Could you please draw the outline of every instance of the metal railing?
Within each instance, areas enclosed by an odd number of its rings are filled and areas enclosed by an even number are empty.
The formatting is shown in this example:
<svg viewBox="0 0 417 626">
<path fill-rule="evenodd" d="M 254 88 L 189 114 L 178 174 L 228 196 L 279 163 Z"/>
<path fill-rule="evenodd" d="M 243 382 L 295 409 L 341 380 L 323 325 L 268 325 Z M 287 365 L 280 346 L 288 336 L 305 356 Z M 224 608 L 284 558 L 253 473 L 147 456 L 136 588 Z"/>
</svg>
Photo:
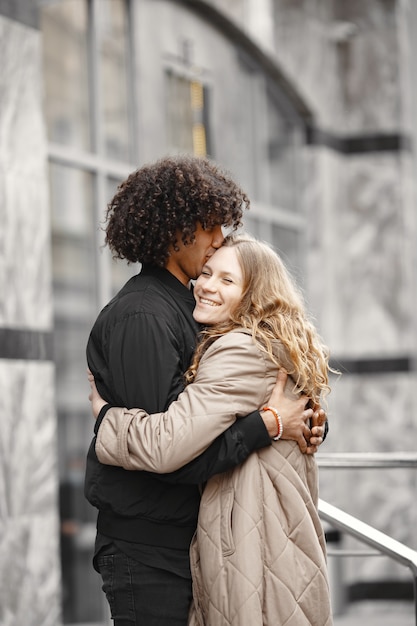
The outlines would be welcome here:
<svg viewBox="0 0 417 626">
<path fill-rule="evenodd" d="M 413 452 L 381 453 L 323 453 L 319 452 L 316 456 L 319 467 L 336 469 L 373 468 L 417 468 L 417 453 Z"/>
<path fill-rule="evenodd" d="M 319 504 L 319 511 L 320 517 L 334 527 L 376 550 L 375 554 L 382 554 L 409 568 L 412 574 L 414 589 L 414 602 L 415 622 L 417 626 L 417 550 L 412 549 L 398 541 L 336 507 L 320 499 Z M 405 453 L 343 453 L 317 454 L 318 467 L 335 469 L 340 468 L 352 469 L 357 468 L 417 468 L 417 453 Z"/>
</svg>

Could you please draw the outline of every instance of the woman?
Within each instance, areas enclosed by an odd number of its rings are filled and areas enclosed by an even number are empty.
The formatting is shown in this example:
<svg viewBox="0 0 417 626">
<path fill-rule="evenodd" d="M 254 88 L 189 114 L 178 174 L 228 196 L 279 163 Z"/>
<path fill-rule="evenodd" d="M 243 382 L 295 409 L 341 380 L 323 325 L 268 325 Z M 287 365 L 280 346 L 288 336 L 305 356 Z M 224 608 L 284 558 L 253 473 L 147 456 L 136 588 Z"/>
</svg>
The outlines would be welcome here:
<svg viewBox="0 0 417 626">
<path fill-rule="evenodd" d="M 262 405 L 270 395 L 279 368 L 289 373 L 287 393 L 306 394 L 314 407 L 328 391 L 328 353 L 307 316 L 302 299 L 280 259 L 267 245 L 243 236 L 229 239 L 206 263 L 194 289 L 196 304 L 193 317 L 206 327 L 186 377 L 189 384 L 165 414 L 155 414 L 155 419 L 169 421 L 173 414 L 183 418 L 161 445 L 160 431 L 144 411 L 109 408 L 98 431 L 96 449 L 100 462 L 159 472 L 173 471 L 200 453 L 198 413 L 214 413 L 226 402 L 233 403 L 237 418 Z M 236 625 L 300 625 L 328 626 L 332 624 L 327 574 L 324 536 L 317 511 L 318 487 L 317 466 L 313 456 L 302 454 L 296 442 L 283 440 L 279 409 L 271 407 L 277 422 L 276 441 L 269 447 L 254 453 L 239 467 L 211 478 L 205 486 L 201 501 L 197 531 L 191 549 L 194 605 L 189 623 L 210 626 Z M 143 440 L 130 436 L 136 428 L 142 428 Z M 92 397 L 96 409 L 101 406 L 93 386 Z"/>
</svg>

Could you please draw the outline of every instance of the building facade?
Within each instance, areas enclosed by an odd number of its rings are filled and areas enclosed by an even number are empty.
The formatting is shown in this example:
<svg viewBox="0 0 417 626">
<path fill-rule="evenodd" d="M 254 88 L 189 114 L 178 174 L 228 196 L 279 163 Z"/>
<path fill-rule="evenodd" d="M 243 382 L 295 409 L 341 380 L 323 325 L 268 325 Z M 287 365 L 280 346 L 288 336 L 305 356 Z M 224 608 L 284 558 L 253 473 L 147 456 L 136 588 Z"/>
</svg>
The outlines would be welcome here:
<svg viewBox="0 0 417 626">
<path fill-rule="evenodd" d="M 416 110 L 415 75 L 417 9 L 411 0 L 369 0 L 365 3 L 337 0 L 17 0 L 0 0 L 1 83 L 0 118 L 0 209 L 2 217 L 0 256 L 0 374 L 1 395 L 0 544 L 0 625 L 104 624 L 109 620 L 98 577 L 91 565 L 96 513 L 83 498 L 84 463 L 93 428 L 87 397 L 85 346 L 91 326 L 99 310 L 137 268 L 114 262 L 103 245 L 102 225 L 106 206 L 119 183 L 134 169 L 165 154 L 183 152 L 211 156 L 230 171 L 251 197 L 252 206 L 245 223 L 251 233 L 275 245 L 304 290 L 309 307 L 342 375 L 335 381 L 328 408 L 331 429 L 325 452 L 382 452 L 415 451 L 417 438 L 414 399 L 416 385 L 417 309 Z M 412 470 L 343 470 L 331 473 L 322 469 L 321 497 L 415 548 L 417 541 L 416 475 Z M 359 559 L 345 566 L 345 582 L 351 589 L 376 582 L 407 583 L 407 572 L 383 559 Z"/>
</svg>

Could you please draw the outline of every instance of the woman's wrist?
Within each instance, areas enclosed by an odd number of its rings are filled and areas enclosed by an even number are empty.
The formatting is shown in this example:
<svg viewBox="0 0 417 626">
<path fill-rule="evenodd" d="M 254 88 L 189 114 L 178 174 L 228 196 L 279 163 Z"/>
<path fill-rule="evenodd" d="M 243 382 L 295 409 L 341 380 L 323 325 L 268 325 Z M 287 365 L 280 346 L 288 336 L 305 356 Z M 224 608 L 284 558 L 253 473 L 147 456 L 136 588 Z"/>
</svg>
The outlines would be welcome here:
<svg viewBox="0 0 417 626">
<path fill-rule="evenodd" d="M 283 426 L 282 419 L 280 414 L 276 408 L 271 406 L 265 406 L 262 410 L 266 412 L 267 411 L 271 412 L 274 418 L 276 426 L 276 433 L 272 438 L 276 441 L 278 441 L 281 437 L 283 433 Z"/>
<path fill-rule="evenodd" d="M 281 416 L 276 408 L 268 406 L 266 406 L 261 409 L 261 416 L 263 420 L 269 435 L 272 439 L 277 440 L 282 437 L 283 429 L 282 420 Z"/>
</svg>

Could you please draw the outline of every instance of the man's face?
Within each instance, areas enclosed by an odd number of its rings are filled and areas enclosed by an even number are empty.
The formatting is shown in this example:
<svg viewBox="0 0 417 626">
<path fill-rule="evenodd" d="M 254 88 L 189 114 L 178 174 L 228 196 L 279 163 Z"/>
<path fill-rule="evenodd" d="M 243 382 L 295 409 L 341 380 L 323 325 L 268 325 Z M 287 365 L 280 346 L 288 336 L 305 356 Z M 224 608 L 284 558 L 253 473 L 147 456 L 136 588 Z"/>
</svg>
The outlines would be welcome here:
<svg viewBox="0 0 417 626">
<path fill-rule="evenodd" d="M 199 222 L 196 228 L 194 241 L 186 246 L 181 240 L 181 232 L 178 232 L 177 239 L 178 251 L 171 250 L 166 267 L 173 275 L 185 285 L 187 285 L 191 279 L 196 279 L 200 274 L 203 266 L 216 250 L 222 246 L 224 240 L 224 236 L 220 225 L 214 226 L 213 228 L 204 230 Z"/>
</svg>

